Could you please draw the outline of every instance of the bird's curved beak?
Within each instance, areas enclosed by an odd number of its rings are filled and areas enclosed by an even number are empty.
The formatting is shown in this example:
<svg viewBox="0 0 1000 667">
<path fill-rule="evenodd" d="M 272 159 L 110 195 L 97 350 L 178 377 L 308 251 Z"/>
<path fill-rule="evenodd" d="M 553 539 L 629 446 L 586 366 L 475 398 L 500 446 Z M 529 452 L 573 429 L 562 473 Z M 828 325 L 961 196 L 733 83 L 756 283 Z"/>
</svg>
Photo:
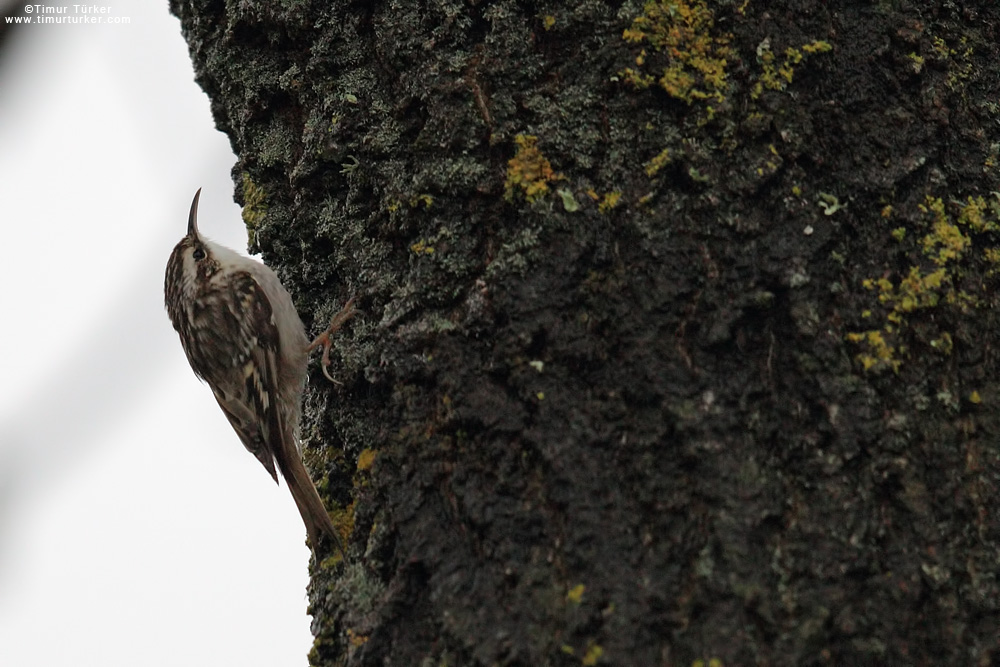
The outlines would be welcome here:
<svg viewBox="0 0 1000 667">
<path fill-rule="evenodd" d="M 187 235 L 189 236 L 198 236 L 197 221 L 197 217 L 198 205 L 201 191 L 200 187 L 196 192 L 193 199 L 189 215 Z"/>
</svg>

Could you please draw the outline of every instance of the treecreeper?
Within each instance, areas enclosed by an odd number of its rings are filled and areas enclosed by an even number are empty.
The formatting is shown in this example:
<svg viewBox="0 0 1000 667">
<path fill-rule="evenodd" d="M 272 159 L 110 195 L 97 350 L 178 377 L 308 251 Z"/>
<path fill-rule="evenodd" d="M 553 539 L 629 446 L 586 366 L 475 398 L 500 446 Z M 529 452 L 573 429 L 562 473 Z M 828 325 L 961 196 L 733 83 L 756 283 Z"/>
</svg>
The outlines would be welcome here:
<svg viewBox="0 0 1000 667">
<path fill-rule="evenodd" d="M 346 561 L 345 547 L 301 458 L 299 434 L 301 404 L 310 353 L 323 346 L 322 370 L 328 379 L 330 337 L 354 314 L 353 299 L 348 301 L 324 333 L 310 343 L 291 297 L 271 268 L 205 238 L 198 232 L 197 218 L 200 189 L 194 195 L 189 214 L 187 233 L 175 246 L 166 265 L 164 290 L 167 313 L 195 375 L 208 384 L 215 398 L 246 449 L 258 459 L 277 484 L 280 470 L 303 520 L 312 549 L 317 552 L 322 534 L 334 541 Z"/>
</svg>

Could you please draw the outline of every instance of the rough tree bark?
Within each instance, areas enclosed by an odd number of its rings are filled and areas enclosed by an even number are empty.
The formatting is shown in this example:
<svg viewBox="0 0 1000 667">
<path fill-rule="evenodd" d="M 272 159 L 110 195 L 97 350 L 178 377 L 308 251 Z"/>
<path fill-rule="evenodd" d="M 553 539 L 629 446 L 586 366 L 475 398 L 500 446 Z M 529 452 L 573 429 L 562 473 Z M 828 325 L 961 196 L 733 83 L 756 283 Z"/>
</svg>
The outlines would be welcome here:
<svg viewBox="0 0 1000 667">
<path fill-rule="evenodd" d="M 999 9 L 994 1 L 703 0 L 535 2 L 524 0 L 329 1 L 171 0 L 215 116 L 240 159 L 232 174 L 254 247 L 278 270 L 314 332 L 353 294 L 362 312 L 335 341 L 337 388 L 313 376 L 304 428 L 307 459 L 350 543 L 348 565 L 333 556 L 313 565 L 314 665 L 620 665 L 987 664 L 1000 657 L 997 375 L 995 295 L 1000 249 Z"/>
</svg>

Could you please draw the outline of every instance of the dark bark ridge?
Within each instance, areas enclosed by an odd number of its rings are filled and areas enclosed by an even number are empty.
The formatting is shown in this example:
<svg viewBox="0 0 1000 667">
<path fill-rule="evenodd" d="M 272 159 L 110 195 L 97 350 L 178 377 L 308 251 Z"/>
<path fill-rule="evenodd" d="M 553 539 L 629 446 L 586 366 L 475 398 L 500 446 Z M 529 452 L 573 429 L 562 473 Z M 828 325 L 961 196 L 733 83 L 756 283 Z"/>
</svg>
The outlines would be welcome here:
<svg viewBox="0 0 1000 667">
<path fill-rule="evenodd" d="M 716 659 L 725 664 L 988 664 L 998 651 L 998 477 L 994 325 L 997 180 L 1000 12 L 993 3 L 784 1 L 572 2 L 274 3 L 171 0 L 216 119 L 240 158 L 233 175 L 256 245 L 318 328 L 352 294 L 363 311 L 336 340 L 340 388 L 313 381 L 303 424 L 309 463 L 350 536 L 351 564 L 317 563 L 309 592 L 316 636 L 313 664 L 680 664 Z"/>
</svg>

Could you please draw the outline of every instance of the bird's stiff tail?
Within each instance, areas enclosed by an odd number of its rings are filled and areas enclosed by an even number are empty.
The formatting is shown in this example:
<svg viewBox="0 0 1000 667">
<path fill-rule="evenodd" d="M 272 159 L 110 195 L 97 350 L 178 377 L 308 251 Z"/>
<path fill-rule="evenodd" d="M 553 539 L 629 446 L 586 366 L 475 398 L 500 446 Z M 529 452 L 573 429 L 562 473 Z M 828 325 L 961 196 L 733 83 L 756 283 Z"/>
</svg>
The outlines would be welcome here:
<svg viewBox="0 0 1000 667">
<path fill-rule="evenodd" d="M 279 461 L 280 468 L 306 527 L 311 546 L 315 552 L 318 548 L 320 536 L 325 533 L 337 546 L 346 563 L 346 552 L 339 533 L 330 518 L 320 496 L 297 452 L 289 452 L 286 461 Z"/>
</svg>

